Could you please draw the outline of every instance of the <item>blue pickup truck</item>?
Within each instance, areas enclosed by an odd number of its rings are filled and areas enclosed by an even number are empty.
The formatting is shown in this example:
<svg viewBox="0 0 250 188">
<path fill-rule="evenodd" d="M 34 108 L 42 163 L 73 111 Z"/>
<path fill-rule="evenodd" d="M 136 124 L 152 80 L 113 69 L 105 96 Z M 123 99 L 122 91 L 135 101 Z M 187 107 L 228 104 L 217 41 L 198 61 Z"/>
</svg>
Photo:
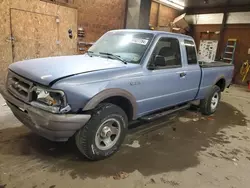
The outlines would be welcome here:
<svg viewBox="0 0 250 188">
<path fill-rule="evenodd" d="M 134 120 L 141 119 L 150 121 L 179 110 L 187 109 L 195 101 L 199 101 L 199 106 L 202 113 L 208 115 L 216 112 L 222 91 L 231 84 L 234 69 L 233 65 L 221 62 L 204 63 L 198 62 L 196 47 L 193 39 L 188 36 L 165 32 L 141 30 L 114 30 L 106 33 L 92 46 L 86 54 L 82 55 L 41 58 L 17 62 L 10 65 L 6 85 L 1 92 L 12 112 L 23 124 L 40 135 L 52 141 L 66 141 L 71 137 L 75 137 L 76 144 L 80 152 L 90 160 L 100 160 L 113 154 L 118 150 L 124 139 L 129 123 Z"/>
</svg>

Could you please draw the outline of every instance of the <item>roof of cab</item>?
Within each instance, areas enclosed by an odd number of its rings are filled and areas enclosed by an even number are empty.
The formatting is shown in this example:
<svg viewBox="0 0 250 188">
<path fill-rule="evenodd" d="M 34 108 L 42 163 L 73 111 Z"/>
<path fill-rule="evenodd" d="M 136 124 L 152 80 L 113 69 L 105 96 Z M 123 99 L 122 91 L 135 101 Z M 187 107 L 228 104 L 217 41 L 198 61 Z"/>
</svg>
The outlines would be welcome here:
<svg viewBox="0 0 250 188">
<path fill-rule="evenodd" d="M 155 35 L 164 34 L 172 35 L 178 37 L 186 38 L 187 39 L 192 39 L 192 40 L 194 39 L 190 36 L 182 34 L 169 32 L 161 31 L 151 30 L 135 29 L 120 29 L 116 30 L 111 30 L 111 32 L 114 31 L 119 32 L 119 31 L 123 32 L 121 31 L 136 32 L 147 33 L 151 33 Z"/>
</svg>

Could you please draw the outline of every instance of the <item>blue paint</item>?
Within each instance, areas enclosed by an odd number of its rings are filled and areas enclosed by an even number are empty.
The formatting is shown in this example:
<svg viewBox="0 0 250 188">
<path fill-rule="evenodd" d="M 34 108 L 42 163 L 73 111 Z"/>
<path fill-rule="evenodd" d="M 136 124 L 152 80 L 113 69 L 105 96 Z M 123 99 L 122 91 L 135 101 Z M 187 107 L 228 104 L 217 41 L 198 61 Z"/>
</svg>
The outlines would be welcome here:
<svg viewBox="0 0 250 188">
<path fill-rule="evenodd" d="M 20 75 L 34 82 L 38 85 L 42 85 L 56 89 L 63 90 L 67 97 L 67 103 L 71 106 L 73 113 L 84 107 L 86 103 L 99 93 L 108 89 L 116 88 L 124 90 L 133 95 L 136 100 L 137 106 L 136 116 L 139 117 L 159 109 L 165 108 L 186 102 L 204 98 L 211 87 L 220 79 L 225 79 L 227 87 L 231 83 L 233 72 L 233 66 L 226 66 L 205 68 L 201 68 L 198 64 L 188 65 L 187 60 L 186 47 L 185 49 L 184 40 L 188 40 L 194 42 L 192 38 L 184 35 L 158 31 L 138 30 L 118 30 L 109 32 L 105 35 L 112 33 L 145 33 L 152 34 L 151 38 L 149 37 L 145 51 L 142 55 L 137 63 L 133 63 L 129 62 L 126 64 L 116 59 L 106 57 L 83 55 L 52 57 L 28 60 L 15 63 L 10 65 L 9 69 Z M 158 41 L 162 37 L 174 38 L 178 40 L 180 45 L 181 63 L 181 67 L 153 70 L 148 70 L 148 64 L 154 49 Z M 179 76 L 183 71 L 187 75 L 183 77 Z M 93 49 L 104 36 L 95 43 Z M 124 54 L 129 58 L 128 54 Z M 107 50 L 110 48 L 107 45 Z"/>
</svg>

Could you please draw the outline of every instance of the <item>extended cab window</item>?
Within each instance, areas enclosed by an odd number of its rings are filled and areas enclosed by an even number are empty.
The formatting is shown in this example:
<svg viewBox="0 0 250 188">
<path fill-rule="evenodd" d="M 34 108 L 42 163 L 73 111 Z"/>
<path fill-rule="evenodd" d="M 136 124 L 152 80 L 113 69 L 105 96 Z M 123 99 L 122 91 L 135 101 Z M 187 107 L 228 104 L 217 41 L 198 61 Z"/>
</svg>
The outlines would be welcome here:
<svg viewBox="0 0 250 188">
<path fill-rule="evenodd" d="M 156 68 L 163 68 L 176 67 L 180 67 L 181 65 L 181 58 L 180 47 L 178 39 L 174 38 L 167 38 L 163 37 L 165 38 L 160 38 L 155 47 L 150 65 L 150 66 L 154 66 Z M 162 59 L 161 63 L 157 63 L 156 61 L 158 61 L 158 58 Z"/>
<path fill-rule="evenodd" d="M 197 64 L 197 57 L 196 52 L 195 45 L 193 41 L 185 40 L 184 41 L 184 42 L 186 50 L 187 56 L 187 60 L 189 65 L 196 64 Z"/>
</svg>

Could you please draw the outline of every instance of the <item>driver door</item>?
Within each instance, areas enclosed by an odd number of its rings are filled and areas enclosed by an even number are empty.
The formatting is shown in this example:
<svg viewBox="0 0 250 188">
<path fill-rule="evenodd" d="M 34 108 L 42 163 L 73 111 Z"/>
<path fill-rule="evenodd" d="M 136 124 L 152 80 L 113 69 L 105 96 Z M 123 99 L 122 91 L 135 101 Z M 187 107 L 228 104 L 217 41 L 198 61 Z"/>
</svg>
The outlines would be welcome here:
<svg viewBox="0 0 250 188">
<path fill-rule="evenodd" d="M 185 84 L 186 74 L 182 62 L 180 46 L 180 43 L 178 39 L 173 37 L 161 37 L 158 41 L 155 47 L 150 61 L 148 64 L 147 74 L 147 78 L 145 81 L 148 87 L 145 90 L 145 98 L 138 101 L 139 111 L 142 111 L 141 115 L 147 114 L 156 110 L 164 108 L 169 107 L 185 102 L 185 98 L 183 90 L 183 84 Z M 154 65 L 154 58 L 156 55 L 164 57 L 165 61 L 165 65 L 157 66 Z M 148 68 L 153 66 L 153 68 Z"/>
</svg>

